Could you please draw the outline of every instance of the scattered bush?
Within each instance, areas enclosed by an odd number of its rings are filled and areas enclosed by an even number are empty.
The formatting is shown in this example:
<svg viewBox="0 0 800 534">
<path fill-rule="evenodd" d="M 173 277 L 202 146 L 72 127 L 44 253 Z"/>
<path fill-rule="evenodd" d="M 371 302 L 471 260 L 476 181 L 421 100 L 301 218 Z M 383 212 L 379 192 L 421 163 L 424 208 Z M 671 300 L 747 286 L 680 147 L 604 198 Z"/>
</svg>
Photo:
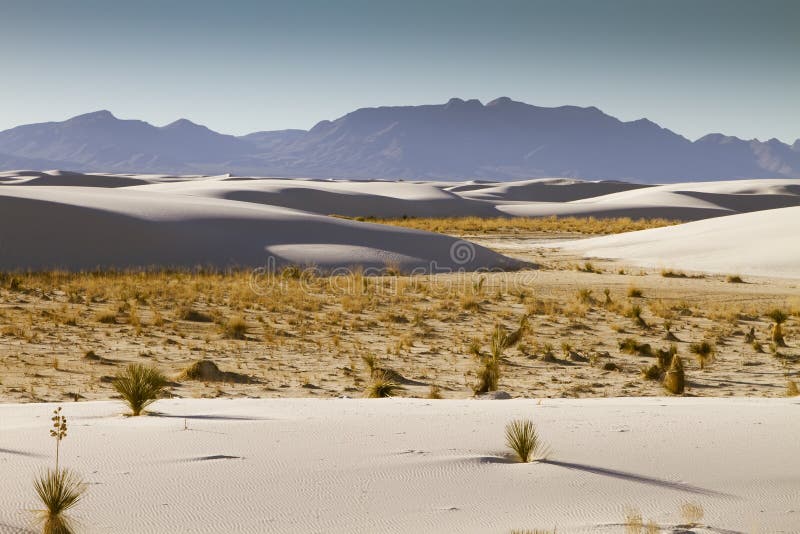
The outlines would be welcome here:
<svg viewBox="0 0 800 534">
<path fill-rule="evenodd" d="M 223 330 L 224 336 L 229 339 L 242 340 L 246 338 L 247 328 L 247 324 L 244 318 L 239 315 L 228 320 L 228 322 L 224 325 Z"/>
<path fill-rule="evenodd" d="M 167 382 L 163 374 L 155 368 L 139 364 L 131 364 L 117 374 L 112 384 L 114 388 L 121 396 L 131 409 L 133 416 L 139 416 L 145 408 L 157 400 L 163 392 Z"/>
<path fill-rule="evenodd" d="M 685 375 L 683 363 L 680 357 L 676 354 L 674 355 L 670 366 L 665 375 L 663 384 L 667 391 L 675 395 L 682 395 L 685 389 Z"/>
<path fill-rule="evenodd" d="M 696 355 L 701 369 L 705 369 L 708 364 L 712 361 L 716 350 L 713 344 L 703 340 L 701 343 L 694 343 L 690 345 L 690 352 Z"/>
<path fill-rule="evenodd" d="M 513 450 L 520 462 L 526 463 L 542 459 L 546 456 L 546 450 L 538 434 L 535 426 L 532 421 L 525 419 L 518 419 L 510 422 L 506 425 L 505 432 L 507 446 Z"/>
<path fill-rule="evenodd" d="M 774 323 L 772 327 L 772 342 L 781 347 L 785 347 L 786 346 L 782 329 L 782 324 L 788 319 L 788 315 L 780 309 L 775 309 L 766 314 Z"/>
</svg>

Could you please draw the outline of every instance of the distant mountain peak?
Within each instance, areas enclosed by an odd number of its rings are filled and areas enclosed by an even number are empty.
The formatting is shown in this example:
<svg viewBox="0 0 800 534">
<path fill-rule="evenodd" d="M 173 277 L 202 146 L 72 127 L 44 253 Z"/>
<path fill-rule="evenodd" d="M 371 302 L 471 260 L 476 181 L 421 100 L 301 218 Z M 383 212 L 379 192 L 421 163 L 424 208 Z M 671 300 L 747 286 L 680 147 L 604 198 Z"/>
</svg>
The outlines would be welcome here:
<svg viewBox="0 0 800 534">
<path fill-rule="evenodd" d="M 100 110 L 92 112 L 72 117 L 66 122 L 82 122 L 91 121 L 95 122 L 100 121 L 114 121 L 118 120 L 110 111 L 106 110 Z"/>
<path fill-rule="evenodd" d="M 166 129 L 172 129 L 197 130 L 195 129 L 209 130 L 206 126 L 200 125 L 189 120 L 184 118 L 182 118 L 166 125 L 161 128 Z"/>
</svg>

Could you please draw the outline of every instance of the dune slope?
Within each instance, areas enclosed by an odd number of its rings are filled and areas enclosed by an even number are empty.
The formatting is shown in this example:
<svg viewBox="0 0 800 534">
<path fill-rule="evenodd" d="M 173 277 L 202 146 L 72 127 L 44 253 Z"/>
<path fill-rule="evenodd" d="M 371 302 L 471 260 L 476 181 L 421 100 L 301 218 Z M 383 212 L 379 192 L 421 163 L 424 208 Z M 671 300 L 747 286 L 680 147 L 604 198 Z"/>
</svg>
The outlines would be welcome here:
<svg viewBox="0 0 800 534">
<path fill-rule="evenodd" d="M 800 278 L 800 207 L 788 207 L 716 218 L 674 226 L 568 242 L 556 243 L 551 245 L 578 252 L 588 257 L 619 259 L 645 266 L 683 269 L 721 273 L 731 273 Z"/>
<path fill-rule="evenodd" d="M 406 270 L 472 269 L 515 266 L 519 263 L 482 247 L 443 235 L 338 219 L 280 207 L 228 200 L 130 189 L 30 186 L 0 187 L 0 209 L 4 224 L 0 225 L 0 269 L 41 269 L 64 268 L 72 270 L 101 268 L 162 267 L 246 267 L 265 266 L 271 257 L 279 265 L 288 263 L 329 268 L 358 264 L 369 267 L 397 266 Z"/>
</svg>

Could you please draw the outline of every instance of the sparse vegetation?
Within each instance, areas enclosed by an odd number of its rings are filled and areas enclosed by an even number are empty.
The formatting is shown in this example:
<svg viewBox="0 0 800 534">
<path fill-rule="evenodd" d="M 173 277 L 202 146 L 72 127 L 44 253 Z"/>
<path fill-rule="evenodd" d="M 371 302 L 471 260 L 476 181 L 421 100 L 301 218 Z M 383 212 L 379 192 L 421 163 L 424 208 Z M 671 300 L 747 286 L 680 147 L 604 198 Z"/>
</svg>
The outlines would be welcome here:
<svg viewBox="0 0 800 534">
<path fill-rule="evenodd" d="M 223 330 L 225 337 L 229 339 L 241 340 L 246 339 L 247 329 L 247 324 L 244 318 L 239 315 L 228 320 L 225 324 Z"/>
<path fill-rule="evenodd" d="M 788 318 L 788 315 L 780 309 L 773 309 L 766 315 L 773 321 L 771 337 L 773 343 L 780 347 L 786 346 L 783 333 L 782 326 Z"/>
<path fill-rule="evenodd" d="M 167 382 L 163 374 L 155 368 L 139 364 L 130 364 L 123 371 L 119 372 L 113 382 L 113 386 L 130 408 L 133 416 L 139 416 L 145 408 L 157 400 L 163 392 Z"/>
<path fill-rule="evenodd" d="M 675 395 L 683 395 L 685 388 L 685 374 L 682 359 L 677 354 L 673 356 L 671 364 L 665 375 L 664 382 L 664 387 L 671 393 Z"/>
<path fill-rule="evenodd" d="M 518 460 L 523 463 L 543 459 L 547 456 L 547 451 L 539 436 L 536 428 L 532 421 L 525 419 L 518 419 L 510 422 L 506 425 L 505 432 L 507 446 L 514 452 Z"/>
<path fill-rule="evenodd" d="M 696 355 L 701 370 L 705 369 L 708 364 L 713 360 L 716 349 L 714 345 L 706 341 L 703 341 L 699 343 L 694 343 L 690 345 L 690 352 Z"/>
<path fill-rule="evenodd" d="M 398 383 L 385 371 L 381 371 L 374 376 L 367 390 L 367 397 L 372 398 L 384 398 L 396 396 L 397 393 L 404 388 Z"/>
<path fill-rule="evenodd" d="M 495 233 L 539 232 L 556 232 L 590 234 L 611 234 L 641 230 L 678 224 L 682 221 L 656 218 L 648 219 L 612 218 L 599 219 L 592 217 L 552 217 L 498 217 L 494 218 L 472 217 L 451 217 L 433 218 L 415 217 L 393 218 L 353 217 L 342 217 L 360 221 L 404 227 L 455 235 Z"/>
</svg>

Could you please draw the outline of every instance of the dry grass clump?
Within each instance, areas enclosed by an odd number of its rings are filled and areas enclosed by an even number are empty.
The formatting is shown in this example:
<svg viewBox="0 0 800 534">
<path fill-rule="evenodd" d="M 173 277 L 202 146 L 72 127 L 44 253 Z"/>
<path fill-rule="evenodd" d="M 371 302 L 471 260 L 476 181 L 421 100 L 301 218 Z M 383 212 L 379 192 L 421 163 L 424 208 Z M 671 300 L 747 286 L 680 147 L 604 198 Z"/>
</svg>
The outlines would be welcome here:
<svg viewBox="0 0 800 534">
<path fill-rule="evenodd" d="M 640 288 L 633 286 L 632 286 L 628 289 L 627 294 L 627 296 L 631 298 L 642 298 L 643 296 L 643 292 Z"/>
<path fill-rule="evenodd" d="M 228 320 L 223 327 L 223 336 L 229 339 L 240 340 L 246 339 L 247 329 L 247 324 L 245 320 L 242 316 L 235 316 Z"/>
<path fill-rule="evenodd" d="M 392 379 L 392 377 L 386 371 L 377 373 L 373 376 L 372 381 L 369 385 L 366 393 L 368 398 L 384 398 L 396 396 L 396 394 L 404 389 L 399 383 Z"/>
<path fill-rule="evenodd" d="M 782 329 L 782 325 L 788 320 L 788 315 L 780 309 L 774 309 L 766 314 L 774 323 L 772 326 L 772 332 L 771 336 L 772 342 L 779 346 L 784 347 L 786 346 Z"/>
<path fill-rule="evenodd" d="M 663 384 L 666 390 L 675 395 L 680 395 L 684 393 L 685 387 L 685 372 L 681 358 L 676 353 L 673 357 L 670 367 L 666 372 Z"/>
<path fill-rule="evenodd" d="M 199 311 L 189 306 L 181 306 L 176 311 L 176 317 L 181 320 L 204 323 L 213 322 L 214 318 L 210 315 Z"/>
<path fill-rule="evenodd" d="M 744 283 L 744 281 L 740 275 L 730 275 L 726 277 L 726 281 L 729 283 L 733 283 L 740 284 Z"/>
<path fill-rule="evenodd" d="M 508 423 L 505 428 L 506 445 L 515 453 L 518 460 L 523 463 L 545 459 L 548 451 L 541 440 L 539 436 L 536 428 L 532 421 L 525 419 L 516 419 Z"/>
<path fill-rule="evenodd" d="M 593 217 L 485 217 L 405 217 L 401 218 L 345 217 L 334 215 L 338 217 L 353 219 L 359 221 L 390 225 L 448 234 L 467 234 L 537 232 L 562 232 L 588 234 L 613 234 L 679 224 L 682 221 L 659 218 L 647 219 L 632 219 L 627 217 L 600 219 Z"/>
<path fill-rule="evenodd" d="M 95 316 L 95 320 L 100 323 L 105 324 L 115 324 L 117 321 L 117 315 L 115 311 L 111 310 L 100 310 Z"/>
<path fill-rule="evenodd" d="M 680 509 L 682 518 L 685 523 L 685 526 L 692 527 L 698 526 L 699 522 L 704 516 L 704 510 L 701 505 L 694 503 L 684 503 Z"/>
<path fill-rule="evenodd" d="M 787 389 L 786 393 L 788 397 L 793 397 L 800 396 L 800 390 L 798 389 L 798 385 L 796 381 L 789 380 L 787 383 Z"/>
<path fill-rule="evenodd" d="M 707 341 L 703 341 L 699 343 L 694 343 L 690 345 L 690 352 L 696 355 L 701 370 L 704 370 L 709 363 L 713 361 L 716 350 L 715 346 Z"/>
<path fill-rule="evenodd" d="M 158 369 L 140 364 L 131 364 L 117 374 L 112 384 L 115 390 L 119 393 L 130 408 L 133 416 L 139 416 L 145 408 L 157 400 L 163 392 L 167 383 L 165 376 Z"/>
<path fill-rule="evenodd" d="M 618 343 L 619 349 L 623 352 L 634 355 L 637 355 L 645 357 L 652 356 L 653 353 L 651 345 L 647 343 L 640 343 L 632 338 L 626 338 Z"/>
</svg>

